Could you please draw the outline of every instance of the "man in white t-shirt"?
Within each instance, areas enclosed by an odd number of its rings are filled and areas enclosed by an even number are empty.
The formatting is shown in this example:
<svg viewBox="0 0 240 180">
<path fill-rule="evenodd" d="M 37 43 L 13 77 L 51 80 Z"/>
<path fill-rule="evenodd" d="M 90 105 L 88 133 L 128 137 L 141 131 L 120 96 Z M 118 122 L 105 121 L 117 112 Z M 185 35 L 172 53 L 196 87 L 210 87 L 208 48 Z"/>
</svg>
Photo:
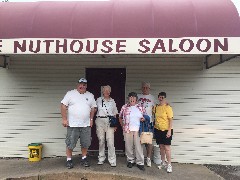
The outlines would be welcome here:
<svg viewBox="0 0 240 180">
<path fill-rule="evenodd" d="M 152 111 L 152 107 L 156 104 L 157 100 L 155 99 L 153 95 L 150 94 L 150 83 L 144 82 L 142 82 L 142 94 L 138 94 L 138 101 L 141 105 L 142 104 L 146 111 L 146 113 L 150 118 L 150 122 L 151 132 L 153 129 L 153 122 Z M 151 158 L 153 149 L 153 145 L 151 144 L 146 144 L 147 156 L 147 166 L 150 167 L 151 167 Z"/>
<path fill-rule="evenodd" d="M 81 162 L 85 167 L 89 167 L 90 165 L 87 159 L 87 151 L 91 143 L 91 128 L 93 124 L 93 119 L 95 111 L 96 106 L 96 102 L 92 93 L 86 91 L 87 87 L 87 81 L 85 78 L 81 78 L 78 82 L 76 89 L 68 91 L 61 102 L 61 107 L 62 123 L 64 127 L 67 127 L 67 134 L 65 142 L 66 142 L 66 150 L 67 160 L 66 165 L 68 169 L 73 168 L 72 156 L 72 152 L 75 147 L 78 140 L 80 138 L 81 149 L 82 153 L 82 158 Z"/>
</svg>

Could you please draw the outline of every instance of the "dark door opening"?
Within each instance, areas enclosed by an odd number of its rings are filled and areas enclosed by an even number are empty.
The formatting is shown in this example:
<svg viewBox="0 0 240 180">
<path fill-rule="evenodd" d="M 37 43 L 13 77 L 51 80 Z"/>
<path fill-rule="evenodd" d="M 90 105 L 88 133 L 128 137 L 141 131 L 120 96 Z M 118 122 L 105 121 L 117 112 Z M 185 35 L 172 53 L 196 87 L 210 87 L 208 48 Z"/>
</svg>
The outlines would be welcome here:
<svg viewBox="0 0 240 180">
<path fill-rule="evenodd" d="M 125 103 L 125 91 L 126 73 L 126 69 L 124 68 L 87 68 L 86 71 L 86 77 L 88 81 L 88 85 L 87 90 L 92 93 L 94 94 L 95 98 L 96 99 L 101 96 L 101 86 L 108 85 L 112 86 L 111 87 L 111 97 L 115 100 L 119 113 L 121 109 L 121 108 Z M 115 147 L 116 151 L 124 151 L 125 145 L 121 126 L 119 124 L 115 133 Z M 92 142 L 90 147 L 89 150 L 98 150 L 99 146 L 98 143 L 98 139 L 96 133 L 96 128 L 95 123 L 92 129 Z"/>
</svg>

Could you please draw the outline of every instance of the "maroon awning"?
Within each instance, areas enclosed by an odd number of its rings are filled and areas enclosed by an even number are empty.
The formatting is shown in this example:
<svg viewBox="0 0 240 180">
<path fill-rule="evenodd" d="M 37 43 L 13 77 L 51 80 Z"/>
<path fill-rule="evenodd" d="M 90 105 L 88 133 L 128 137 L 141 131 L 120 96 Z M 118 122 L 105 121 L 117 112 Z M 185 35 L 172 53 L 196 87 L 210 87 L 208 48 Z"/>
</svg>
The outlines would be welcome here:
<svg viewBox="0 0 240 180">
<path fill-rule="evenodd" d="M 113 1 L 83 2 L 29 2 L 13 3 L 15 2 L 0 3 L 0 39 L 17 38 L 144 38 L 157 38 L 192 37 L 240 37 L 240 21 L 238 13 L 233 3 L 229 0 L 111 0 Z"/>
</svg>

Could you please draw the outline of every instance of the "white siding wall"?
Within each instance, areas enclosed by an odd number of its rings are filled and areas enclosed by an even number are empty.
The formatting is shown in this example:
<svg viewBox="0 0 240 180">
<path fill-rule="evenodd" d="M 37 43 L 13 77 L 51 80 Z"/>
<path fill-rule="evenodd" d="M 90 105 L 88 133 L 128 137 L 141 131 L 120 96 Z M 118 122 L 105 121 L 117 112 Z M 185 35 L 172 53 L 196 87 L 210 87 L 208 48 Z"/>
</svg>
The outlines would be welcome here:
<svg viewBox="0 0 240 180">
<path fill-rule="evenodd" d="M 202 58 L 198 57 L 192 58 L 188 57 L 158 58 L 118 58 L 113 56 L 108 58 L 69 56 L 32 56 L 11 56 L 10 69 L 0 69 L 0 120 L 1 124 L 0 133 L 0 157 L 28 157 L 27 144 L 34 142 L 42 142 L 44 145 L 43 157 L 58 156 L 65 156 L 65 130 L 61 125 L 60 102 L 66 92 L 71 89 L 75 88 L 75 83 L 79 77 L 84 76 L 85 72 L 85 68 L 94 67 L 106 68 L 117 67 L 126 67 L 127 71 L 126 93 L 133 91 L 140 92 L 140 86 L 142 81 L 147 81 L 151 82 L 152 94 L 156 96 L 161 91 L 167 91 L 168 99 L 174 110 L 174 139 L 172 145 L 173 162 L 195 163 L 198 164 L 207 163 L 240 165 L 240 117 L 239 113 L 240 105 L 239 101 L 240 97 L 240 62 L 236 59 L 215 67 L 209 70 L 202 70 Z M 79 147 L 75 151 L 79 153 Z"/>
</svg>

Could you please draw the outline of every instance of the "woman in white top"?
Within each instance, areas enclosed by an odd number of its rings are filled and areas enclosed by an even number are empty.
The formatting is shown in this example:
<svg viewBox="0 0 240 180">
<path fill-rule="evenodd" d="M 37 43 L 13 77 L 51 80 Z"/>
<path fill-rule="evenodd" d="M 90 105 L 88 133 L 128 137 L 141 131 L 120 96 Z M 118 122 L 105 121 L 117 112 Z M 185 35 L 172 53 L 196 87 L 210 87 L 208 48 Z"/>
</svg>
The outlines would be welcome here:
<svg viewBox="0 0 240 180">
<path fill-rule="evenodd" d="M 139 130 L 141 125 L 140 124 L 141 121 L 145 121 L 145 119 L 143 115 L 146 115 L 146 112 L 142 105 L 137 103 L 138 101 L 138 97 L 136 93 L 135 92 L 131 92 L 130 94 L 129 92 L 128 98 L 129 102 L 127 104 L 123 105 L 119 114 L 119 121 L 123 129 L 124 138 L 125 142 L 125 151 L 127 158 L 127 168 L 131 168 L 136 164 L 139 169 L 145 171 L 144 164 L 143 146 L 140 142 Z"/>
<path fill-rule="evenodd" d="M 102 165 L 105 161 L 106 157 L 105 152 L 105 135 L 106 133 L 106 137 L 108 149 L 108 160 L 110 164 L 112 167 L 116 167 L 116 157 L 114 143 L 114 133 L 116 130 L 116 128 L 110 126 L 109 120 L 109 116 L 116 116 L 118 113 L 115 101 L 110 96 L 111 91 L 111 87 L 108 85 L 102 87 L 102 94 L 103 96 L 98 98 L 96 102 L 97 104 L 97 108 L 98 108 L 96 116 L 97 116 L 96 121 L 96 131 L 99 141 L 99 148 L 98 165 Z"/>
</svg>

